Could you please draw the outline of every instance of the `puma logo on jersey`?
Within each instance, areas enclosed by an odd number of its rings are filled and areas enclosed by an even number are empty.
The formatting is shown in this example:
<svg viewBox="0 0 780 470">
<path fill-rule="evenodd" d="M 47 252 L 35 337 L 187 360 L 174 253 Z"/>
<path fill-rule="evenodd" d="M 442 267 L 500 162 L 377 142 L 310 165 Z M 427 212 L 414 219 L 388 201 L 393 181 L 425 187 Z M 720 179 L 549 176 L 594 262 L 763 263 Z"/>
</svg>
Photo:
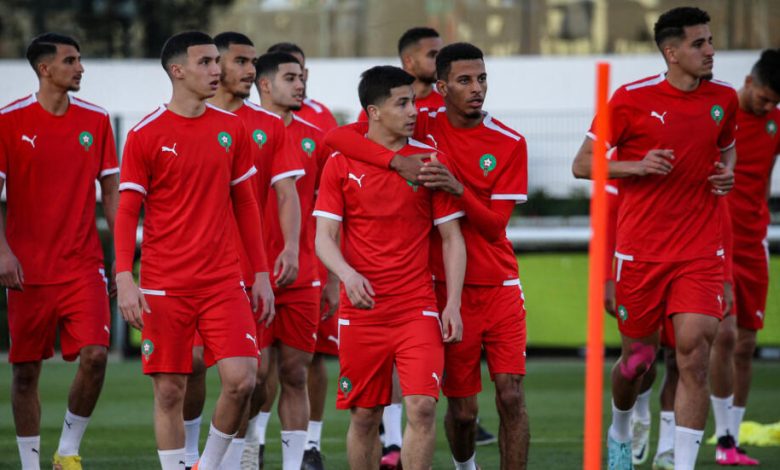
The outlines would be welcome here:
<svg viewBox="0 0 780 470">
<path fill-rule="evenodd" d="M 104 325 L 104 329 L 110 336 L 110 330 L 108 326 L 106 325 Z"/>
<path fill-rule="evenodd" d="M 362 180 L 365 176 L 365 174 L 363 174 L 359 177 L 361 178 L 356 177 L 354 174 L 350 173 L 348 175 L 348 179 L 356 181 L 359 187 L 362 188 Z"/>
<path fill-rule="evenodd" d="M 256 347 L 257 345 L 256 340 L 254 336 L 253 336 L 248 333 L 247 332 L 245 338 L 253 342 L 253 345 L 254 343 Z"/>
<path fill-rule="evenodd" d="M 173 147 L 162 146 L 161 151 L 164 152 L 168 152 L 173 153 L 175 156 L 179 156 L 178 155 L 176 151 L 176 147 L 177 143 L 174 143 Z"/>
<path fill-rule="evenodd" d="M 440 387 L 440 380 L 436 372 L 433 372 L 432 374 L 432 378 L 436 381 L 437 385 L 437 387 Z"/>
<path fill-rule="evenodd" d="M 660 120 L 662 124 L 665 124 L 665 115 L 668 113 L 666 112 L 662 113 L 664 114 L 658 114 L 657 112 L 653 111 L 651 111 L 650 115 Z"/>
<path fill-rule="evenodd" d="M 26 135 L 22 134 L 21 139 L 23 142 L 27 142 L 33 147 L 31 148 L 35 148 L 35 140 L 37 139 L 37 135 L 36 135 L 31 138 Z"/>
<path fill-rule="evenodd" d="M 757 310 L 755 313 L 755 314 L 759 319 L 763 320 L 764 316 L 764 314 L 761 310 Z"/>
<path fill-rule="evenodd" d="M 718 302 L 722 305 L 723 301 L 723 299 L 721 295 L 717 295 Z"/>
</svg>

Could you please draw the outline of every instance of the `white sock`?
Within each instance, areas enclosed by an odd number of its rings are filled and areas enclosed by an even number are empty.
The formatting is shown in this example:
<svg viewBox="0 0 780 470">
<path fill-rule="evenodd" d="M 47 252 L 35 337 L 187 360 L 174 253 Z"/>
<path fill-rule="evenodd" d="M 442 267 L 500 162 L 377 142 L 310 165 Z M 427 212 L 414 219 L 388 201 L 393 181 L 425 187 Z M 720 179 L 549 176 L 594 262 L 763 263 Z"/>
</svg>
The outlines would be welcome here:
<svg viewBox="0 0 780 470">
<path fill-rule="evenodd" d="M 713 413 L 715 420 L 715 435 L 719 438 L 728 434 L 733 436 L 733 432 L 730 428 L 730 418 L 731 412 L 730 412 L 733 402 L 733 394 L 725 398 L 721 398 L 711 395 L 711 402 Z"/>
<path fill-rule="evenodd" d="M 633 415 L 635 419 L 644 423 L 648 423 L 651 421 L 650 406 L 650 400 L 652 392 L 652 388 L 638 395 L 633 411 Z"/>
<path fill-rule="evenodd" d="M 245 444 L 245 438 L 233 438 L 225 453 L 220 466 L 220 470 L 232 470 L 239 469 L 242 463 L 240 463 Z"/>
<path fill-rule="evenodd" d="M 453 456 L 453 462 L 455 466 L 455 470 L 477 470 L 475 461 L 476 451 L 469 459 L 464 462 L 458 462 Z"/>
<path fill-rule="evenodd" d="M 227 434 L 220 431 L 211 423 L 208 437 L 206 441 L 202 455 L 199 462 L 199 470 L 217 470 L 235 434 Z"/>
<path fill-rule="evenodd" d="M 22 470 L 40 470 L 40 436 L 21 437 L 17 436 L 16 439 L 21 462 Z"/>
<path fill-rule="evenodd" d="M 657 455 L 661 454 L 667 451 L 674 449 L 675 431 L 675 416 L 674 411 L 661 411 L 660 415 L 659 436 L 658 438 Z"/>
<path fill-rule="evenodd" d="M 302 464 L 304 449 L 307 437 L 307 432 L 302 430 L 297 430 L 293 431 L 281 431 L 283 462 L 283 470 L 300 470 Z"/>
<path fill-rule="evenodd" d="M 384 408 L 382 421 L 383 423 L 385 432 L 384 437 L 384 447 L 390 447 L 391 445 L 395 445 L 400 448 L 402 445 L 402 425 L 401 427 L 403 409 L 401 404 L 392 403 Z"/>
<path fill-rule="evenodd" d="M 680 426 L 676 426 L 675 430 L 674 463 L 675 470 L 693 470 L 696 462 L 697 456 L 704 432 L 703 430 L 696 430 Z"/>
<path fill-rule="evenodd" d="M 630 424 L 630 418 L 633 412 L 633 408 L 626 410 L 619 410 L 616 406 L 613 400 L 612 405 L 612 423 L 608 430 L 609 434 L 615 441 L 623 443 L 626 442 L 630 442 L 632 439 Z"/>
<path fill-rule="evenodd" d="M 248 424 L 247 431 L 245 437 L 245 446 L 255 446 L 259 445 L 259 436 L 257 428 L 258 416 L 256 416 L 248 420 Z"/>
<path fill-rule="evenodd" d="M 192 420 L 184 420 L 185 434 L 185 466 L 190 467 L 194 465 L 198 461 L 199 455 L 199 442 L 200 426 L 203 418 L 200 416 Z"/>
<path fill-rule="evenodd" d="M 266 441 L 266 431 L 267 427 L 271 414 L 272 413 L 260 412 L 257 416 L 257 429 L 258 441 L 260 445 L 264 445 Z"/>
<path fill-rule="evenodd" d="M 745 407 L 732 406 L 730 416 L 730 429 L 734 438 L 736 445 L 739 445 L 739 439 L 740 427 L 744 417 L 746 409 Z"/>
<path fill-rule="evenodd" d="M 305 450 L 314 449 L 320 450 L 320 445 L 322 429 L 322 421 L 309 421 L 308 425 L 307 434 L 307 440 Z"/>
<path fill-rule="evenodd" d="M 158 450 L 158 454 L 161 464 L 162 470 L 185 470 L 185 448 L 180 449 L 168 450 Z"/>
<path fill-rule="evenodd" d="M 90 419 L 89 417 L 83 417 L 72 414 L 68 409 L 66 412 L 59 444 L 58 453 L 62 456 L 71 456 L 78 455 L 80 443 Z"/>
</svg>

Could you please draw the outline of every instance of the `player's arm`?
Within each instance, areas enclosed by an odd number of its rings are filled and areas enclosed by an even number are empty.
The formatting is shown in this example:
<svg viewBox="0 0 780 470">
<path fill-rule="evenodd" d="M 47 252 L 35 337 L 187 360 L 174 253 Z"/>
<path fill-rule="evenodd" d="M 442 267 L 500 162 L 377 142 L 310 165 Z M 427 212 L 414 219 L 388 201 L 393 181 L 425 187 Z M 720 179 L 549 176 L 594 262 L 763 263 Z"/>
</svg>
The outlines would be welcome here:
<svg viewBox="0 0 780 470">
<path fill-rule="evenodd" d="M 135 283 L 132 275 L 136 241 L 136 232 L 143 198 L 143 194 L 134 190 L 125 190 L 120 194 L 116 217 L 114 235 L 114 241 L 116 253 L 116 280 L 118 293 L 117 298 L 118 306 L 124 319 L 132 326 L 140 330 L 143 329 L 143 322 L 142 311 L 152 313 L 141 291 Z"/>
<path fill-rule="evenodd" d="M 281 232 L 284 240 L 284 247 L 274 263 L 274 275 L 277 286 L 285 286 L 293 283 L 297 277 L 299 266 L 299 248 L 301 224 L 301 215 L 300 202 L 294 178 L 284 178 L 274 183 L 273 187 L 276 193 Z"/>
<path fill-rule="evenodd" d="M 444 343 L 460 342 L 462 338 L 463 326 L 460 314 L 461 298 L 466 266 L 466 248 L 458 220 L 454 219 L 440 224 L 437 227 L 442 239 L 442 251 L 447 290 L 447 298 L 446 305 L 442 313 L 442 330 Z"/>
<path fill-rule="evenodd" d="M 115 223 L 119 197 L 118 186 L 119 188 L 119 177 L 118 172 L 101 177 L 99 182 L 101 189 L 102 204 L 104 216 L 107 222 L 110 235 L 113 237 L 115 227 Z M 111 297 L 116 296 L 116 284 L 115 280 L 116 270 L 116 264 L 115 261 L 111 267 L 111 273 L 109 285 L 109 293 Z"/>
<path fill-rule="evenodd" d="M 721 156 L 720 161 L 715 163 L 714 173 L 707 178 L 713 187 L 712 191 L 714 194 L 722 196 L 727 194 L 733 187 L 734 183 L 734 170 L 737 159 L 736 146 L 733 145 L 728 148 L 721 151 Z"/>
<path fill-rule="evenodd" d="M 642 160 L 632 161 L 608 160 L 608 179 L 652 175 L 667 175 L 673 170 L 674 152 L 670 149 L 650 149 Z M 572 167 L 573 176 L 579 179 L 592 179 L 593 139 L 586 137 L 575 157 Z"/>
<path fill-rule="evenodd" d="M 20 263 L 12 251 L 7 241 L 5 234 L 5 227 L 4 215 L 0 208 L 0 287 L 17 290 L 23 290 L 24 277 L 22 267 Z M 5 183 L 5 178 L 0 177 L 0 193 L 2 193 Z"/>
<path fill-rule="evenodd" d="M 339 278 L 344 284 L 347 295 L 353 306 L 357 308 L 370 309 L 375 305 L 372 297 L 375 293 L 369 281 L 348 264 L 343 256 L 338 243 L 340 221 L 329 217 L 318 216 L 315 243 L 316 253 L 325 266 Z"/>
<path fill-rule="evenodd" d="M 614 259 L 614 254 L 616 245 L 617 219 L 619 198 L 617 194 L 618 189 L 615 185 L 608 182 L 607 187 L 608 196 L 607 199 L 607 246 L 605 251 L 604 266 L 605 281 L 604 296 L 604 307 L 606 312 L 614 318 L 616 310 L 615 286 Z"/>
<path fill-rule="evenodd" d="M 322 311 L 326 302 L 328 306 L 328 309 L 322 317 L 323 320 L 327 320 L 335 314 L 338 309 L 339 303 L 339 285 L 340 281 L 338 276 L 328 269 L 327 279 L 322 289 L 321 302 L 321 307 L 320 311 Z"/>
</svg>

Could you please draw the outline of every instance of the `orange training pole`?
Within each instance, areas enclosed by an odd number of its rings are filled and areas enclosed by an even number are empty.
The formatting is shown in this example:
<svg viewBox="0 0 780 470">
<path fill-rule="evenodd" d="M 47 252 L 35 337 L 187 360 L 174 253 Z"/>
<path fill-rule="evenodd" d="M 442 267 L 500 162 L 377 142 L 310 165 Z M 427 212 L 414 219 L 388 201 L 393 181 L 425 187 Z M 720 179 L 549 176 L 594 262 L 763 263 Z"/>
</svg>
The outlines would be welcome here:
<svg viewBox="0 0 780 470">
<path fill-rule="evenodd" d="M 589 290 L 588 313 L 588 334 L 586 356 L 584 467 L 585 470 L 597 470 L 601 468 L 602 434 L 602 400 L 604 349 L 603 331 L 604 317 L 603 299 L 604 295 L 605 264 L 607 209 L 606 189 L 607 169 L 605 138 L 608 134 L 609 118 L 607 106 L 609 82 L 609 63 L 599 62 L 597 66 L 596 105 L 596 132 L 597 140 L 593 142 L 592 176 L 593 186 L 590 209 L 591 229 L 592 235 L 589 252 Z"/>
</svg>

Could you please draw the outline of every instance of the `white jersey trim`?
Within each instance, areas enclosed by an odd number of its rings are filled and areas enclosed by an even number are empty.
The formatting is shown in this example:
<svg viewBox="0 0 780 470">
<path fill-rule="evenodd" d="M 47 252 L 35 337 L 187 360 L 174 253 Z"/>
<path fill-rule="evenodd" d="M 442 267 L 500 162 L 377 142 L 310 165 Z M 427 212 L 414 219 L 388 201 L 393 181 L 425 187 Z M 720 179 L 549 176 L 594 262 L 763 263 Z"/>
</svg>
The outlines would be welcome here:
<svg viewBox="0 0 780 470">
<path fill-rule="evenodd" d="M 258 105 L 248 100 L 244 100 L 244 104 L 254 111 L 261 112 L 281 120 L 283 118 L 277 114 L 267 110 L 261 106 Z"/>
<path fill-rule="evenodd" d="M 343 221 L 343 217 L 329 212 L 319 210 L 315 210 L 312 214 L 313 216 L 318 217 L 329 218 L 327 219 L 335 220 L 341 222 Z"/>
<path fill-rule="evenodd" d="M 322 132 L 322 130 L 317 126 L 301 118 L 294 113 L 293 114 L 293 119 L 298 121 L 304 124 L 314 128 Z"/>
<path fill-rule="evenodd" d="M 634 261 L 634 259 L 633 255 L 629 255 L 621 253 L 617 251 L 616 250 L 614 256 L 619 259 L 621 260 L 630 261 Z"/>
<path fill-rule="evenodd" d="M 16 110 L 24 108 L 37 102 L 35 94 L 31 94 L 30 96 L 25 99 L 7 107 L 0 109 L 0 114 L 6 114 Z"/>
<path fill-rule="evenodd" d="M 528 198 L 526 194 L 491 194 L 491 200 L 509 200 L 516 201 L 517 205 L 526 202 Z"/>
<path fill-rule="evenodd" d="M 140 193 L 147 196 L 147 191 L 142 185 L 135 183 L 130 182 L 126 182 L 120 184 L 118 189 L 120 192 L 126 190 L 132 190 Z"/>
<path fill-rule="evenodd" d="M 657 85 L 661 83 L 665 80 L 665 73 L 660 73 L 659 75 L 641 82 L 630 85 L 625 87 L 626 91 L 633 91 L 633 90 L 649 86 L 653 86 Z"/>
<path fill-rule="evenodd" d="M 409 138 L 407 144 L 408 142 L 408 145 L 416 147 L 425 149 L 429 149 L 433 151 L 437 151 L 437 149 L 422 142 L 416 140 L 412 138 Z"/>
<path fill-rule="evenodd" d="M 595 142 L 598 140 L 596 135 L 592 132 L 588 131 L 587 133 L 586 131 L 586 137 L 590 139 Z M 610 142 L 606 142 L 607 151 L 612 150 L 613 147 Z M 610 159 L 609 157 L 608 155 L 608 159 Z"/>
<path fill-rule="evenodd" d="M 484 126 L 487 128 L 500 133 L 516 141 L 520 141 L 522 137 L 518 134 L 503 128 L 494 123 L 491 116 L 489 114 L 484 117 L 483 122 Z"/>
<path fill-rule="evenodd" d="M 439 318 L 439 313 L 435 311 L 431 311 L 423 310 L 422 313 L 423 316 L 438 318 Z"/>
<path fill-rule="evenodd" d="M 319 114 L 323 112 L 323 107 L 316 103 L 311 99 L 306 97 L 303 101 L 303 103 L 315 110 L 316 113 Z"/>
<path fill-rule="evenodd" d="M 716 256 L 722 257 L 725 256 L 725 250 L 723 248 L 716 250 Z"/>
<path fill-rule="evenodd" d="M 103 108 L 83 101 L 75 97 L 69 96 L 70 102 L 72 104 L 80 107 L 86 109 L 99 113 L 105 116 L 108 116 L 108 111 Z"/>
<path fill-rule="evenodd" d="M 0 171 L 0 178 L 4 179 L 2 180 L 7 180 L 7 176 L 6 173 Z"/>
<path fill-rule="evenodd" d="M 349 319 L 345 319 L 339 318 L 338 321 L 338 325 L 350 325 L 350 321 Z"/>
<path fill-rule="evenodd" d="M 296 181 L 302 177 L 306 174 L 304 169 L 297 169 L 281 173 L 273 177 L 270 182 L 270 186 L 273 186 L 277 182 L 281 180 L 286 178 L 293 177 Z"/>
<path fill-rule="evenodd" d="M 159 296 L 165 296 L 167 295 L 165 290 L 157 290 L 140 288 L 139 290 L 144 294 L 146 295 Z"/>
<path fill-rule="evenodd" d="M 607 184 L 605 187 L 606 192 L 610 194 L 617 195 L 619 194 L 619 191 L 617 187 L 616 186 Z"/>
<path fill-rule="evenodd" d="M 120 171 L 119 167 L 114 167 L 116 168 L 111 168 L 100 171 L 99 178 L 103 178 L 110 175 L 114 174 L 118 174 Z"/>
<path fill-rule="evenodd" d="M 519 278 L 515 278 L 515 279 L 506 280 L 502 282 L 502 286 L 520 286 L 520 280 Z"/>
<path fill-rule="evenodd" d="M 733 90 L 737 90 L 736 89 L 731 83 L 724 81 L 723 81 L 716 79 L 710 79 L 709 82 L 715 84 L 729 88 Z"/>
<path fill-rule="evenodd" d="M 442 224 L 465 216 L 465 212 L 463 211 L 458 211 L 456 212 L 451 214 L 437 219 L 434 219 L 433 224 L 435 226 L 440 225 Z"/>
<path fill-rule="evenodd" d="M 313 281 L 311 285 L 313 287 L 320 287 L 321 285 L 321 281 L 317 280 L 315 281 Z"/>
<path fill-rule="evenodd" d="M 220 108 L 213 105 L 209 103 L 206 103 L 206 107 L 220 112 L 228 115 L 237 117 L 237 115 L 229 111 Z"/>
<path fill-rule="evenodd" d="M 161 105 L 155 112 L 144 119 L 135 126 L 132 130 L 134 132 L 138 131 L 162 115 L 167 109 L 165 105 Z"/>
<path fill-rule="evenodd" d="M 247 172 L 238 178 L 231 181 L 229 185 L 234 186 L 248 179 L 257 173 L 257 168 L 253 165 Z"/>
<path fill-rule="evenodd" d="M 721 152 L 724 152 L 729 150 L 734 147 L 736 143 L 736 139 L 735 138 L 732 142 L 732 143 L 725 147 L 720 149 Z"/>
</svg>

